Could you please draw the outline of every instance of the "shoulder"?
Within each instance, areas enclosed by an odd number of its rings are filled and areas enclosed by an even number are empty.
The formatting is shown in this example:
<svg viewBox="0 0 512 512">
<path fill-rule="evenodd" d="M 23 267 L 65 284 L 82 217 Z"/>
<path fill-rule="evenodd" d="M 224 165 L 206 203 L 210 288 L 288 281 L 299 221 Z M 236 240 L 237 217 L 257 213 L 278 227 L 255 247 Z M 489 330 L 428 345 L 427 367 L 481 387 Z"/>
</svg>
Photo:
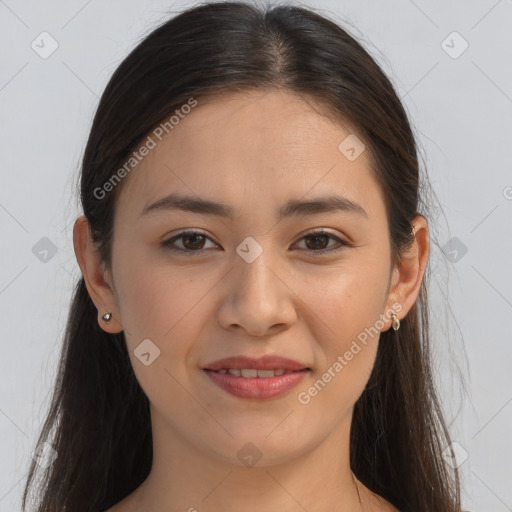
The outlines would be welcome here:
<svg viewBox="0 0 512 512">
<path fill-rule="evenodd" d="M 395 507 L 390 503 L 384 500 L 382 508 L 378 509 L 381 511 L 379 512 L 400 512 L 400 510 Z"/>
<path fill-rule="evenodd" d="M 389 502 L 381 496 L 375 493 L 367 488 L 363 486 L 366 496 L 365 503 L 369 504 L 371 510 L 377 512 L 402 512 L 394 506 Z"/>
<path fill-rule="evenodd" d="M 113 505 L 111 507 L 99 512 L 135 512 L 138 504 L 138 499 L 142 486 L 139 486 L 133 491 L 129 494 Z"/>
</svg>

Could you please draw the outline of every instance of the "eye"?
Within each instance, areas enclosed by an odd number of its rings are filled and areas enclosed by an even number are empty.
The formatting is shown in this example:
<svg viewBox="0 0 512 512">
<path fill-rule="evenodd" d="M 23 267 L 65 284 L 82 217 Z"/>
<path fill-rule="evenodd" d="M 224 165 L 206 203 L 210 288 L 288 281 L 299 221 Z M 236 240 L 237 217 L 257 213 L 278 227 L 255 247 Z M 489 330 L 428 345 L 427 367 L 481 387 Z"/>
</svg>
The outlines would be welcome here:
<svg viewBox="0 0 512 512">
<path fill-rule="evenodd" d="M 201 255 L 207 251 L 204 249 L 206 240 L 212 240 L 206 234 L 200 231 L 192 230 L 181 233 L 162 243 L 163 246 L 172 251 L 187 253 L 190 255 Z M 350 247 L 351 244 L 325 231 L 316 231 L 307 234 L 299 240 L 306 240 L 306 247 L 305 249 L 317 256 L 336 253 L 346 247 Z M 339 246 L 333 249 L 326 249 L 326 243 L 328 244 L 330 240 L 337 242 Z M 178 240 L 183 247 L 175 247 Z"/>
<path fill-rule="evenodd" d="M 335 236 L 328 232 L 322 231 L 316 231 L 306 234 L 301 240 L 306 240 L 306 250 L 310 250 L 314 256 L 319 256 L 327 254 L 334 254 L 346 247 L 350 247 L 351 244 Z M 328 249 L 324 249 L 329 242 L 331 240 L 338 242 L 338 247 Z M 321 250 L 314 250 L 317 249 Z"/>
<path fill-rule="evenodd" d="M 197 254 L 202 254 L 205 252 L 203 249 L 206 239 L 212 240 L 202 232 L 193 230 L 190 230 L 179 234 L 166 241 L 162 242 L 162 245 L 173 251 L 186 252 L 193 252 Z M 175 247 L 174 243 L 179 240 L 182 243 L 184 248 Z"/>
</svg>

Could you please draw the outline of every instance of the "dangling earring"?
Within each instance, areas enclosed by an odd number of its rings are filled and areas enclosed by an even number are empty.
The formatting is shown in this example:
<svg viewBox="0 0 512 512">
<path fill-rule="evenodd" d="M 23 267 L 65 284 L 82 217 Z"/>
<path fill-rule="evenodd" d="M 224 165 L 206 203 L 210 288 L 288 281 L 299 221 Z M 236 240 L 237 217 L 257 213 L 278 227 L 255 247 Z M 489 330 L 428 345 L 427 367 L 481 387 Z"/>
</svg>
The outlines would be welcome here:
<svg viewBox="0 0 512 512">
<path fill-rule="evenodd" d="M 112 316 L 113 315 L 109 312 L 108 312 L 102 316 L 102 320 L 103 320 L 108 323 L 110 320 Z"/>
<path fill-rule="evenodd" d="M 400 328 L 400 321 L 396 315 L 394 314 L 392 314 L 393 321 L 392 324 L 393 329 L 396 331 Z"/>
</svg>

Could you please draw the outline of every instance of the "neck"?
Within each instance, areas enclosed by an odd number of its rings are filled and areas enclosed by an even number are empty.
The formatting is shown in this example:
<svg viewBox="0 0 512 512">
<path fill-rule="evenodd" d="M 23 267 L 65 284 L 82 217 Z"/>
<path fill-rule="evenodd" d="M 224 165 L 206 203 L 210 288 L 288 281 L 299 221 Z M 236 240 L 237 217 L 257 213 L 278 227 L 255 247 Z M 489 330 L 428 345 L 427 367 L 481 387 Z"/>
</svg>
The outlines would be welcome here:
<svg viewBox="0 0 512 512">
<path fill-rule="evenodd" d="M 349 459 L 349 447 L 351 415 L 347 417 L 320 445 L 308 447 L 301 452 L 280 460 L 267 458 L 263 452 L 261 458 L 253 467 L 245 466 L 214 453 L 216 449 L 193 446 L 152 410 L 153 446 L 153 465 L 148 478 L 131 496 L 133 511 L 148 510 L 155 512 L 174 511 L 207 512 L 255 512 L 265 510 L 323 512 L 330 509 L 339 512 L 358 512 L 362 510 L 360 491 L 350 468 Z M 246 444 L 236 441 L 235 446 Z"/>
</svg>

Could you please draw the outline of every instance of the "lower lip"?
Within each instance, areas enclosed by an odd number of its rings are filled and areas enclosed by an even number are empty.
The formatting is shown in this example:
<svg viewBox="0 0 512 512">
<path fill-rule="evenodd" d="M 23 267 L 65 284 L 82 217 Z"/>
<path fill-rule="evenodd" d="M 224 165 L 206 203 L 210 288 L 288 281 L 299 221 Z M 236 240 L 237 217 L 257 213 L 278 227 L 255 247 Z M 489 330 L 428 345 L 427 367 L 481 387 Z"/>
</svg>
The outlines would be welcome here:
<svg viewBox="0 0 512 512">
<path fill-rule="evenodd" d="M 269 378 L 261 378 L 257 377 L 253 378 L 239 377 L 227 373 L 223 374 L 210 370 L 204 370 L 205 372 L 215 384 L 232 395 L 243 398 L 264 399 L 280 396 L 286 393 L 294 387 L 302 380 L 309 370 L 305 369 Z"/>
</svg>

